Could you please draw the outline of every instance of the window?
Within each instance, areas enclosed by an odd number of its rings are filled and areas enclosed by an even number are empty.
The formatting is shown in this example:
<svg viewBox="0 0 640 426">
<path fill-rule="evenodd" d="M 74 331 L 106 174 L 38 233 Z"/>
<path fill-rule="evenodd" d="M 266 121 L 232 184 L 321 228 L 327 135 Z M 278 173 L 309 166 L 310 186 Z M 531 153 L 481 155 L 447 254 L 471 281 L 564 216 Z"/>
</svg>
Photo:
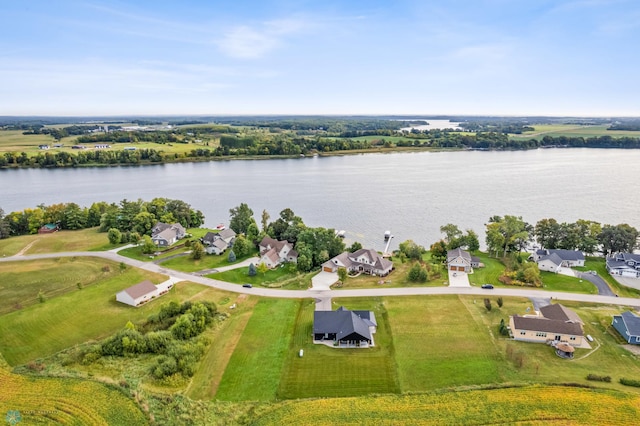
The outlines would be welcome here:
<svg viewBox="0 0 640 426">
<path fill-rule="evenodd" d="M 570 338 L 571 341 L 575 341 L 576 339 L 577 338 L 573 336 L 571 337 Z"/>
<path fill-rule="evenodd" d="M 536 337 L 546 337 L 547 335 L 547 333 L 543 332 L 537 332 L 536 335 Z"/>
<path fill-rule="evenodd" d="M 526 335 L 526 331 L 521 331 L 520 334 L 522 335 Z"/>
</svg>

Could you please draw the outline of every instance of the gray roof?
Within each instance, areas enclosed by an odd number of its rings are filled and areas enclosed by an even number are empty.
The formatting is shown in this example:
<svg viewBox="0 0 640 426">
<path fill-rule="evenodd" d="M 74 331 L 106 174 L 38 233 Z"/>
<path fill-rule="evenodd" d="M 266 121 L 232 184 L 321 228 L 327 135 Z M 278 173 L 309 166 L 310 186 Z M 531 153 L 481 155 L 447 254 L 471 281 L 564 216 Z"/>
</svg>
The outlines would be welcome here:
<svg viewBox="0 0 640 426">
<path fill-rule="evenodd" d="M 541 249 L 536 251 L 536 254 L 540 255 L 540 256 L 556 254 L 564 261 L 571 261 L 584 260 L 585 258 L 583 253 L 579 251 L 575 250 L 557 249 Z"/>
<path fill-rule="evenodd" d="M 636 262 L 640 262 L 640 254 L 628 253 L 618 253 L 614 256 L 616 260 L 624 261 L 628 261 L 632 260 Z"/>
<path fill-rule="evenodd" d="M 457 249 L 449 250 L 447 253 L 447 261 L 449 261 L 457 257 L 461 257 L 468 260 L 470 263 L 472 259 L 470 253 L 460 248 L 455 248 Z"/>
<path fill-rule="evenodd" d="M 578 336 L 583 336 L 582 326 L 579 323 L 562 321 L 544 318 L 522 317 L 514 314 L 513 319 L 515 329 L 522 330 L 545 332 Z"/>
<path fill-rule="evenodd" d="M 136 299 L 147 294 L 155 292 L 157 288 L 154 284 L 147 280 L 144 281 L 124 290 L 122 290 L 134 299 Z"/>
<path fill-rule="evenodd" d="M 621 317 L 629 334 L 633 336 L 640 336 L 640 317 L 637 316 L 630 311 L 626 311 L 621 314 Z"/>
<path fill-rule="evenodd" d="M 583 324 L 582 320 L 580 318 L 576 313 L 571 310 L 560 304 L 549 304 L 551 305 L 544 306 L 540 308 L 540 311 L 543 316 L 548 319 L 561 321 L 568 322 L 573 322 Z"/>
<path fill-rule="evenodd" d="M 177 238 L 177 231 L 173 228 L 169 228 L 165 229 L 159 233 L 154 234 L 151 238 L 155 240 L 158 239 L 163 239 L 167 241 L 168 241 L 174 238 Z"/>
<path fill-rule="evenodd" d="M 216 239 L 213 243 L 212 245 L 222 251 L 226 250 L 226 249 L 228 246 L 228 244 L 222 239 Z"/>
<path fill-rule="evenodd" d="M 202 237 L 202 241 L 211 244 L 217 239 L 218 239 L 218 234 L 216 233 L 211 232 L 207 232 L 203 238 Z"/>
<path fill-rule="evenodd" d="M 228 228 L 224 230 L 223 230 L 218 233 L 219 236 L 224 239 L 235 238 L 236 236 L 236 234 L 232 229 Z"/>
<path fill-rule="evenodd" d="M 366 339 L 370 340 L 372 339 L 368 324 L 373 324 L 375 320 L 375 316 L 372 311 L 368 314 L 366 319 L 362 318 L 363 313 L 368 311 L 350 311 L 343 307 L 339 307 L 337 311 L 314 311 L 314 334 L 335 333 L 338 341 L 351 334 L 356 333 Z"/>
<path fill-rule="evenodd" d="M 558 266 L 561 266 L 563 259 L 555 253 L 550 254 L 542 256 L 538 261 L 539 262 L 546 260 L 548 260 Z"/>
</svg>

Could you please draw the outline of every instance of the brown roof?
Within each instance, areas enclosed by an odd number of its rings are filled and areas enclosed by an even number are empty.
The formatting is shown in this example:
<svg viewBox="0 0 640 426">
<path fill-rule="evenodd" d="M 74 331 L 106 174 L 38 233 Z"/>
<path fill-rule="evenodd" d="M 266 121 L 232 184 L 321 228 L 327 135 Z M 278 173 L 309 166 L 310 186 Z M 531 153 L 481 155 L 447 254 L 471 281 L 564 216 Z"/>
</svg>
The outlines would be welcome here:
<svg viewBox="0 0 640 426">
<path fill-rule="evenodd" d="M 564 342 L 561 342 L 556 345 L 556 348 L 564 352 L 568 353 L 572 353 L 575 351 L 574 347 L 569 344 Z"/>
<path fill-rule="evenodd" d="M 142 296 L 156 291 L 157 287 L 152 283 L 150 281 L 146 280 L 124 290 L 128 295 L 134 299 L 136 299 Z"/>
<path fill-rule="evenodd" d="M 555 320 L 568 322 L 573 322 L 583 324 L 583 323 L 579 316 L 574 312 L 560 304 L 552 304 L 540 308 L 540 312 L 545 318 Z"/>
<path fill-rule="evenodd" d="M 582 326 L 579 323 L 556 320 L 544 318 L 540 318 L 522 317 L 514 314 L 513 319 L 515 328 L 519 330 L 524 330 L 540 332 L 545 332 L 578 336 L 583 336 Z"/>
</svg>

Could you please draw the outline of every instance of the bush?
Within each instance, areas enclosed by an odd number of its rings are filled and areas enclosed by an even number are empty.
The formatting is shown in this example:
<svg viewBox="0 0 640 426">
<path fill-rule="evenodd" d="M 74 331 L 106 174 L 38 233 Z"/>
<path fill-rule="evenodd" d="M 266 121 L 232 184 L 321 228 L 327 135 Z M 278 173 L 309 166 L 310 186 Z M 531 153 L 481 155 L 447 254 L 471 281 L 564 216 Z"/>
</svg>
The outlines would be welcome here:
<svg viewBox="0 0 640 426">
<path fill-rule="evenodd" d="M 621 378 L 619 381 L 622 385 L 636 387 L 640 387 L 640 380 L 631 379 Z"/>
<path fill-rule="evenodd" d="M 488 312 L 492 310 L 492 307 L 490 299 L 486 298 L 484 300 L 484 305 Z"/>
<path fill-rule="evenodd" d="M 601 376 L 594 374 L 588 374 L 586 378 L 587 380 L 594 381 L 598 381 L 610 383 L 611 381 L 611 377 L 609 376 Z"/>
<path fill-rule="evenodd" d="M 503 305 L 503 299 L 502 297 L 498 297 L 497 302 L 498 307 L 501 308 Z"/>
<path fill-rule="evenodd" d="M 427 278 L 427 272 L 420 264 L 416 262 L 411 268 L 408 273 L 407 277 L 409 281 L 414 282 L 426 282 Z"/>
<path fill-rule="evenodd" d="M 229 254 L 228 255 L 228 262 L 231 263 L 236 261 L 236 256 L 233 250 L 230 250 Z"/>
</svg>

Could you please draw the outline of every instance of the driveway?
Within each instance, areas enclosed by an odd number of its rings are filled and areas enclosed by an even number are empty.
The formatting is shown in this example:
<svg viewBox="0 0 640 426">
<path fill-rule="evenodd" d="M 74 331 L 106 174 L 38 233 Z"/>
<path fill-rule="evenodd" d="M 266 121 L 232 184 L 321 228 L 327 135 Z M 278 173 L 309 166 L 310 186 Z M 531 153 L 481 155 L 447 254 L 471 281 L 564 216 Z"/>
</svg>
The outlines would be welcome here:
<svg viewBox="0 0 640 426">
<path fill-rule="evenodd" d="M 330 290 L 330 286 L 338 281 L 338 273 L 334 272 L 321 271 L 316 275 L 312 279 L 312 290 L 323 291 Z"/>
<path fill-rule="evenodd" d="M 559 271 L 558 269 L 558 274 L 569 276 L 577 276 L 577 272 L 570 268 L 566 267 L 560 267 Z"/>
<path fill-rule="evenodd" d="M 531 297 L 529 298 L 533 304 L 535 312 L 539 312 L 541 307 L 543 307 L 551 304 L 551 299 L 549 298 Z"/>
<path fill-rule="evenodd" d="M 449 287 L 471 287 L 468 277 L 467 273 L 459 271 L 454 271 L 448 270 L 449 282 Z"/>
<path fill-rule="evenodd" d="M 581 279 L 589 281 L 597 287 L 599 295 L 610 296 L 615 296 L 615 294 L 608 285 L 602 278 L 597 275 L 595 275 L 578 271 L 575 271 L 576 276 Z"/>
<path fill-rule="evenodd" d="M 612 275 L 616 281 L 617 281 L 622 285 L 640 290 L 640 279 L 636 278 L 617 276 L 619 275 Z"/>
</svg>

